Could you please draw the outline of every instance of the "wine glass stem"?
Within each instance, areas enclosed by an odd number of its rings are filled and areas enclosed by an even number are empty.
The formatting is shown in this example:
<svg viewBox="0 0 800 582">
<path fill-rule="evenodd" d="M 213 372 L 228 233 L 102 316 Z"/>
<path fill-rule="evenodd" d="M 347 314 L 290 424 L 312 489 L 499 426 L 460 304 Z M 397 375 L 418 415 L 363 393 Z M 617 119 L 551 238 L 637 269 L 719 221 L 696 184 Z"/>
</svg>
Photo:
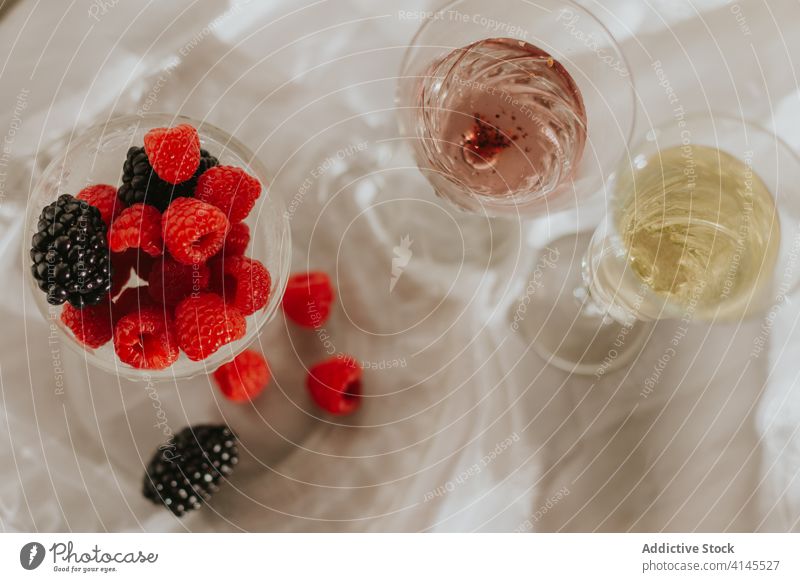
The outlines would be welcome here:
<svg viewBox="0 0 800 582">
<path fill-rule="evenodd" d="M 573 296 L 580 307 L 580 313 L 582 317 L 602 320 L 602 324 L 607 325 L 613 323 L 618 323 L 627 326 L 632 326 L 637 319 L 635 315 L 625 309 L 621 314 L 619 309 L 611 309 L 611 305 L 599 299 L 596 295 L 592 293 L 592 278 L 589 269 L 589 258 L 587 253 L 582 262 L 583 266 L 583 274 L 580 285 L 573 289 Z"/>
</svg>

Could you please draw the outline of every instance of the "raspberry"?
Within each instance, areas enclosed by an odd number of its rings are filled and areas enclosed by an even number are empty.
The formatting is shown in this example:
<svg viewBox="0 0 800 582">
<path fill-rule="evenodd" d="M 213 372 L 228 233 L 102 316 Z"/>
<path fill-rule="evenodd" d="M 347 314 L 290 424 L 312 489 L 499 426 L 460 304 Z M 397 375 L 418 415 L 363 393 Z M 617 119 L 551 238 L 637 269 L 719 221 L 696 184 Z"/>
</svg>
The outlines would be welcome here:
<svg viewBox="0 0 800 582">
<path fill-rule="evenodd" d="M 224 345 L 242 338 L 246 330 L 246 320 L 239 310 L 231 306 L 226 306 L 221 297 L 212 293 L 202 293 L 196 296 L 190 296 L 179 303 L 175 310 L 175 319 L 179 346 L 191 360 L 196 361 L 203 360 L 215 352 Z"/>
<path fill-rule="evenodd" d="M 106 184 L 98 184 L 86 187 L 79 192 L 76 197 L 78 200 L 82 200 L 95 207 L 100 211 L 101 217 L 108 229 L 119 214 L 127 206 L 117 198 L 117 188 Z"/>
<path fill-rule="evenodd" d="M 108 303 L 104 302 L 94 306 L 88 306 L 78 309 L 68 303 L 64 305 L 61 314 L 61 320 L 72 332 L 79 342 L 90 348 L 98 348 L 111 340 L 113 333 L 111 317 Z"/>
<path fill-rule="evenodd" d="M 158 177 L 171 184 L 178 184 L 192 178 L 199 166 L 201 157 L 199 136 L 196 130 L 188 124 L 182 124 L 171 128 L 156 128 L 147 132 L 144 137 L 144 149 L 150 163 Z"/>
<path fill-rule="evenodd" d="M 269 382 L 271 376 L 268 364 L 261 354 L 252 350 L 245 350 L 232 361 L 223 365 L 214 372 L 213 376 L 223 394 L 229 399 L 235 402 L 246 402 L 252 400 L 261 393 Z"/>
<path fill-rule="evenodd" d="M 140 310 L 160 307 L 163 312 L 163 307 L 159 306 L 151 297 L 147 290 L 147 286 L 141 286 L 137 287 L 130 287 L 124 290 L 114 301 L 111 308 L 113 320 L 117 321 L 125 316 Z"/>
<path fill-rule="evenodd" d="M 162 217 L 162 234 L 168 250 L 176 261 L 188 265 L 204 263 L 222 248 L 229 227 L 229 223 L 224 214 L 217 208 L 204 202 L 190 198 L 179 198 L 172 202 Z"/>
<path fill-rule="evenodd" d="M 230 229 L 226 237 L 222 250 L 223 256 L 239 256 L 245 253 L 249 244 L 250 238 L 250 230 L 246 223 L 240 222 L 231 225 Z"/>
<path fill-rule="evenodd" d="M 282 306 L 287 317 L 302 327 L 317 328 L 323 325 L 330 315 L 331 305 L 334 298 L 334 293 L 328 275 L 322 272 L 309 272 L 292 275 L 289 279 L 286 290 L 282 300 Z"/>
<path fill-rule="evenodd" d="M 248 216 L 261 192 L 261 184 L 257 179 L 249 175 L 240 168 L 229 166 L 217 166 L 210 169 L 200 176 L 195 193 L 195 197 L 211 204 L 222 210 L 231 223 L 241 222 Z"/>
<path fill-rule="evenodd" d="M 338 415 L 345 415 L 353 412 L 359 407 L 361 399 L 361 379 L 362 371 L 360 366 L 352 356 L 340 354 L 315 365 L 310 369 L 307 381 L 307 387 L 315 403 L 326 411 Z"/>
<path fill-rule="evenodd" d="M 162 255 L 164 245 L 161 234 L 161 215 L 155 207 L 141 203 L 137 203 L 122 211 L 116 220 L 112 224 L 109 236 L 109 244 L 112 251 L 117 253 L 132 249 L 138 248 L 153 257 Z"/>
<path fill-rule="evenodd" d="M 151 296 L 155 301 L 170 305 L 175 305 L 193 293 L 197 293 L 208 288 L 210 276 L 210 269 L 205 265 L 186 265 L 179 263 L 168 257 L 162 257 L 155 262 L 150 271 L 148 282 L 148 289 Z"/>
<path fill-rule="evenodd" d="M 158 177 L 151 166 L 143 147 L 131 147 L 128 151 L 123 166 L 122 181 L 117 194 L 120 201 L 127 205 L 142 202 L 155 206 L 162 213 L 175 197 L 193 197 L 198 177 L 209 168 L 218 165 L 218 160 L 204 149 L 200 149 L 201 155 L 199 166 L 191 179 L 179 184 L 170 184 Z"/>
<path fill-rule="evenodd" d="M 144 308 L 122 317 L 116 324 L 114 334 L 114 344 L 117 355 L 121 361 L 130 365 L 135 368 L 154 369 L 164 369 L 176 361 L 179 355 L 178 345 L 172 327 L 172 323 L 162 311 L 156 308 Z"/>
<path fill-rule="evenodd" d="M 243 256 L 236 256 L 232 257 L 224 257 L 214 262 L 212 266 L 212 288 L 222 296 L 228 304 L 237 308 L 246 316 L 254 313 L 265 306 L 269 298 L 271 283 L 271 278 L 269 272 L 259 261 Z"/>
</svg>

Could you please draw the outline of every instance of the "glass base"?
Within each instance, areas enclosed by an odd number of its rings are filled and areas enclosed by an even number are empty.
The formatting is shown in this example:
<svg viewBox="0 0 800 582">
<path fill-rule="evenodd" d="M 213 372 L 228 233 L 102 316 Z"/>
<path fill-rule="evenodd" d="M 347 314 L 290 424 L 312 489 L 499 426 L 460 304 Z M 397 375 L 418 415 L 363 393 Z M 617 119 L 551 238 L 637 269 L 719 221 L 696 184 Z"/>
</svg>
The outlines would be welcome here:
<svg viewBox="0 0 800 582">
<path fill-rule="evenodd" d="M 576 233 L 556 239 L 540 252 L 523 296 L 512 314 L 512 328 L 517 328 L 532 345 L 533 349 L 551 365 L 571 373 L 602 376 L 628 363 L 639 354 L 649 335 L 653 323 L 637 321 L 630 325 L 621 323 L 607 316 L 589 298 L 582 277 L 582 258 L 588 247 L 593 233 Z"/>
<path fill-rule="evenodd" d="M 365 268 L 365 278 L 385 290 L 392 303 L 408 302 L 417 306 L 426 296 L 436 301 L 429 308 L 437 310 L 444 298 L 452 304 L 468 305 L 481 310 L 482 318 L 502 317 L 517 296 L 526 276 L 528 250 L 523 241 L 528 223 L 520 218 L 497 218 L 464 211 L 438 196 L 414 163 L 406 147 L 399 147 L 394 156 L 381 161 L 381 172 L 370 172 L 364 168 L 360 158 L 354 156 L 345 162 L 349 165 L 324 188 L 331 194 L 324 196 L 326 219 L 340 210 L 348 216 L 339 245 L 340 261 L 358 257 L 357 262 Z M 370 241 L 367 255 L 374 264 L 365 263 L 365 241 Z M 464 313 L 457 311 L 452 316 L 459 317 Z"/>
</svg>

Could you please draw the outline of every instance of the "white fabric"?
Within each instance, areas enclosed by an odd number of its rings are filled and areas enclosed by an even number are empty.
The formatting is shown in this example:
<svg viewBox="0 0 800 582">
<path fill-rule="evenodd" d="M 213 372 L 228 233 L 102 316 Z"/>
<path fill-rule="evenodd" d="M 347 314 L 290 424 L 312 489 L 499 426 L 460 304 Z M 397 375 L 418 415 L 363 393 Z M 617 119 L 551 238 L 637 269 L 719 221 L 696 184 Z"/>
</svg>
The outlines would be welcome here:
<svg viewBox="0 0 800 582">
<path fill-rule="evenodd" d="M 398 17 L 398 10 L 429 8 L 427 2 L 386 0 L 111 2 L 46 3 L 28 0 L 5 7 L 0 24 L 0 130 L 10 161 L 0 167 L 0 234 L 3 280 L 0 345 L 0 526 L 1 530 L 302 531 L 800 530 L 800 400 L 797 387 L 797 297 L 781 308 L 762 357 L 747 358 L 762 321 L 736 326 L 694 324 L 648 399 L 640 396 L 643 380 L 651 374 L 677 324 L 664 321 L 635 366 L 596 382 L 550 369 L 508 325 L 514 302 L 507 280 L 534 267 L 536 256 L 511 235 L 488 270 L 480 262 L 484 240 L 466 239 L 463 266 L 435 260 L 463 244 L 447 210 L 433 201 L 426 184 L 394 148 L 393 91 L 402 52 L 420 22 Z M 324 268 L 336 278 L 340 299 L 322 337 L 290 326 L 279 314 L 259 340 L 276 379 L 252 408 L 224 402 L 206 377 L 148 388 L 87 369 L 81 357 L 48 340 L 50 327 L 35 310 L 23 277 L 28 261 L 21 220 L 32 179 L 70 134 L 110 116 L 143 110 L 185 113 L 229 130 L 256 151 L 275 177 L 269 194 L 298 204 L 292 219 L 295 270 Z M 771 125 L 795 147 L 800 147 L 798 72 L 800 4 L 790 1 L 605 1 L 591 5 L 621 40 L 638 81 L 640 132 L 671 117 L 671 106 L 651 64 L 658 59 L 687 111 L 729 110 Z M 241 435 L 243 459 L 233 479 L 206 509 L 179 520 L 140 497 L 143 465 L 163 436 L 160 418 L 175 432 L 188 423 L 225 420 Z M 359 414 L 343 420 L 319 419 L 304 390 L 305 367 L 324 357 L 328 345 L 370 362 L 397 366 L 365 372 L 366 401 Z M 602 214 L 602 199 L 539 224 L 533 242 L 540 247 L 559 231 L 595 224 Z M 407 267 L 390 294 L 392 259 L 404 233 L 414 241 Z M 489 295 L 505 299 L 496 310 L 487 305 Z M 58 394 L 61 357 L 65 388 Z"/>
</svg>

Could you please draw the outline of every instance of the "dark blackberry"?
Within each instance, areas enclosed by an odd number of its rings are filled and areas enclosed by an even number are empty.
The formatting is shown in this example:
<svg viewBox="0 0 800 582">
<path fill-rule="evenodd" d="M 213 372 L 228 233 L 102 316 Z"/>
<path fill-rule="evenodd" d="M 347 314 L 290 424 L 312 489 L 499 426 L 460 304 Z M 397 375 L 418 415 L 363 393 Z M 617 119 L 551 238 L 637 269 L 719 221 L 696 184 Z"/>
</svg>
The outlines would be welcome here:
<svg viewBox="0 0 800 582">
<path fill-rule="evenodd" d="M 197 170 L 192 178 L 179 184 L 171 184 L 159 178 L 151 166 L 143 147 L 131 147 L 128 151 L 126 160 L 123 166 L 122 185 L 118 188 L 118 198 L 127 205 L 143 202 L 154 206 L 162 212 L 166 209 L 174 198 L 181 197 L 190 197 L 194 195 L 195 186 L 200 175 L 210 168 L 219 165 L 218 159 L 202 148 L 200 162 Z"/>
<path fill-rule="evenodd" d="M 99 209 L 68 194 L 64 194 L 42 210 L 37 227 L 37 231 L 32 238 L 30 255 L 32 262 L 32 273 L 42 291 L 46 292 L 48 304 L 59 305 L 67 301 L 77 308 L 100 303 L 106 296 L 111 286 L 111 269 L 105 224 L 102 219 Z"/>
<path fill-rule="evenodd" d="M 192 510 L 198 508 L 218 490 L 218 484 L 223 476 L 229 476 L 238 462 L 238 450 L 234 433 L 226 425 L 198 425 L 185 428 L 171 439 L 168 443 L 161 445 L 147 466 L 143 487 L 143 495 L 156 504 L 162 504 L 179 517 Z"/>
</svg>

